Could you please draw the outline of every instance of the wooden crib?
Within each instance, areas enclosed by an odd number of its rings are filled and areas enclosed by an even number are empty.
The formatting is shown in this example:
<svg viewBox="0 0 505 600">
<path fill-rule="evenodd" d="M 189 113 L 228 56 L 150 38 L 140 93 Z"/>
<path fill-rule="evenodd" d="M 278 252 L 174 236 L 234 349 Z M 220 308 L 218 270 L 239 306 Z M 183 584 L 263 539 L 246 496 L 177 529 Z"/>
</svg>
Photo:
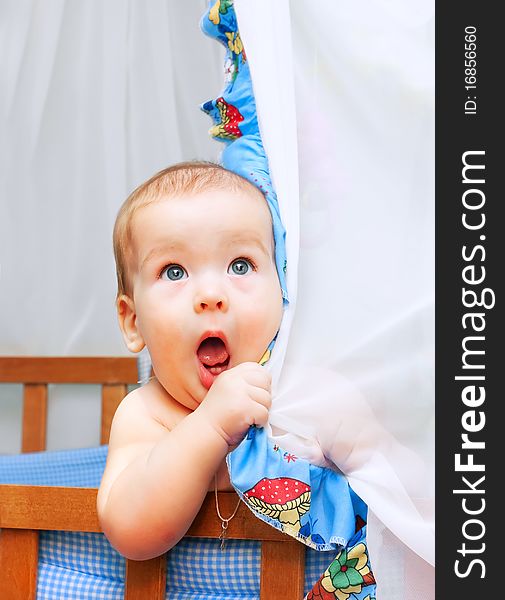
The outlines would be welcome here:
<svg viewBox="0 0 505 600">
<path fill-rule="evenodd" d="M 19 485 L 0 485 L 0 599 L 5 600 L 36 600 L 38 549 L 38 530 L 101 532 L 96 511 L 96 489 L 86 488 Z M 22 452 L 43 451 L 46 446 L 47 384 L 101 384 L 102 407 L 101 414 L 101 444 L 107 444 L 111 423 L 115 410 L 127 392 L 127 386 L 137 382 L 136 359 L 127 357 L 0 357 L 0 383 L 22 383 L 24 388 L 23 401 Z M 238 539 L 261 540 L 260 600 L 298 600 L 303 597 L 305 560 L 305 546 L 257 519 L 242 503 L 236 516 L 229 524 L 228 537 Z M 144 561 L 126 560 L 125 600 L 161 600 L 165 598 L 166 571 L 166 555 Z M 209 493 L 187 535 L 192 536 L 218 538 L 221 530 L 215 511 L 213 495 Z M 236 500 L 236 493 L 221 492 L 218 498 L 224 514 L 232 513 Z"/>
</svg>

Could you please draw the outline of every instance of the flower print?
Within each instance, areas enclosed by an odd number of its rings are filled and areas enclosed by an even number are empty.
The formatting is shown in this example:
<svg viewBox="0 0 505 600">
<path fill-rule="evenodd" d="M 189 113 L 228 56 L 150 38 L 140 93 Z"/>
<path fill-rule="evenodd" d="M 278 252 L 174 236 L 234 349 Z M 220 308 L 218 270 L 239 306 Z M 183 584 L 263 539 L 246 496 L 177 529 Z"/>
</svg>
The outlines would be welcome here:
<svg viewBox="0 0 505 600">
<path fill-rule="evenodd" d="M 215 4 L 212 6 L 209 12 L 209 17 L 210 21 L 216 25 L 218 25 L 220 21 L 219 8 L 220 4 L 220 0 L 216 0 Z"/>
<path fill-rule="evenodd" d="M 227 58 L 224 65 L 224 76 L 225 84 L 228 85 L 233 82 L 236 78 L 238 72 L 236 62 L 230 58 Z"/>
<path fill-rule="evenodd" d="M 348 551 L 345 549 L 340 552 L 329 566 L 308 596 L 306 600 L 326 600 L 330 598 L 333 600 L 347 600 L 352 593 L 360 593 L 364 586 L 371 585 L 375 583 L 373 575 L 368 566 L 368 558 L 365 544 L 361 542 Z"/>
<path fill-rule="evenodd" d="M 296 462 L 297 458 L 295 455 L 287 452 L 284 452 L 283 457 L 288 463 L 291 462 Z"/>
<path fill-rule="evenodd" d="M 306 600 L 335 600 L 336 597 L 334 593 L 326 590 L 321 584 L 321 580 L 319 580 L 314 586 L 310 592 L 306 595 Z M 343 599 L 345 600 L 348 596 Z"/>
<path fill-rule="evenodd" d="M 209 19 L 213 24 L 218 25 L 220 22 L 220 14 L 227 14 L 228 10 L 233 3 L 233 0 L 216 0 L 216 1 L 209 11 Z"/>
<path fill-rule="evenodd" d="M 225 32 L 225 35 L 228 40 L 228 46 L 231 52 L 237 55 L 244 51 L 243 44 L 238 31 L 234 32 Z"/>
<path fill-rule="evenodd" d="M 360 590 L 365 581 L 364 577 L 371 572 L 367 564 L 368 560 L 365 544 L 361 542 L 348 551 L 344 550 L 340 552 L 328 568 L 328 572 L 331 578 L 332 583 L 337 589 L 340 588 L 347 591 L 347 587 L 360 586 Z"/>
<path fill-rule="evenodd" d="M 273 447 L 273 449 L 275 452 L 279 451 L 279 447 L 276 443 Z"/>
</svg>

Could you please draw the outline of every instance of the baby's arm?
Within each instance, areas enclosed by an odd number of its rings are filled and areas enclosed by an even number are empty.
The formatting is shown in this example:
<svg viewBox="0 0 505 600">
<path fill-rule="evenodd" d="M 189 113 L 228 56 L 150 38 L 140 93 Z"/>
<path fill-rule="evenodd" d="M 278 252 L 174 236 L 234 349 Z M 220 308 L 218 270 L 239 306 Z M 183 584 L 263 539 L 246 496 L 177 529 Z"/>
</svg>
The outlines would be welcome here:
<svg viewBox="0 0 505 600">
<path fill-rule="evenodd" d="M 244 363 L 221 374 L 216 380 L 199 407 L 183 418 L 170 430 L 153 419 L 144 407 L 144 394 L 149 393 L 148 389 L 140 388 L 126 398 L 116 413 L 111 431 L 107 464 L 101 484 L 97 502 L 99 518 L 104 532 L 113 545 L 125 556 L 138 560 L 160 555 L 176 544 L 186 532 L 201 506 L 215 473 L 231 446 L 240 441 L 251 424 L 265 425 L 270 405 L 270 376 L 265 369 L 254 363 Z"/>
</svg>

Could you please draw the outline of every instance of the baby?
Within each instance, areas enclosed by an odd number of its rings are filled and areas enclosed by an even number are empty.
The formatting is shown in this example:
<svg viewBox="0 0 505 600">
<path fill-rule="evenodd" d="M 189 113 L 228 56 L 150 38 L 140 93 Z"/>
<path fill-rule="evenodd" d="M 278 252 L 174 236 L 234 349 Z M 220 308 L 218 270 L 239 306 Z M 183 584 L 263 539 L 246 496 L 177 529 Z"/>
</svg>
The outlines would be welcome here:
<svg viewBox="0 0 505 600">
<path fill-rule="evenodd" d="M 143 560 L 165 553 L 185 535 L 209 490 L 213 489 L 216 475 L 218 490 L 232 490 L 224 458 L 240 442 L 251 425 L 265 426 L 271 404 L 271 380 L 269 372 L 258 363 L 279 328 L 284 307 L 274 257 L 274 245 L 271 215 L 263 194 L 247 180 L 213 163 L 181 163 L 165 169 L 137 188 L 121 206 L 114 229 L 114 245 L 118 282 L 117 309 L 120 328 L 129 351 L 136 353 L 148 347 L 155 376 L 145 385 L 128 394 L 119 407 L 112 423 L 107 461 L 97 498 L 98 515 L 105 535 L 119 552 L 130 559 Z"/>
</svg>

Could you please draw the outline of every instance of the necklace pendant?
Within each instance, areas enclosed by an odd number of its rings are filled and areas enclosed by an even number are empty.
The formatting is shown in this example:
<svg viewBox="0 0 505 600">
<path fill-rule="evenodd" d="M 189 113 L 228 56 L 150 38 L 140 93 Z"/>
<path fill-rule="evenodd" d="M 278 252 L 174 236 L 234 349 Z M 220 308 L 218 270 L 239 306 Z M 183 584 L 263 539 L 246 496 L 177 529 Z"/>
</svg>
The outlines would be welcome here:
<svg viewBox="0 0 505 600">
<path fill-rule="evenodd" d="M 220 549 L 223 551 L 226 539 L 228 524 L 228 520 L 222 520 L 221 524 L 222 528 L 221 532 L 219 536 L 220 542 L 221 540 Z"/>
<path fill-rule="evenodd" d="M 220 549 L 223 550 L 224 549 L 225 541 L 227 535 L 227 531 L 229 523 L 236 515 L 240 505 L 241 501 L 239 497 L 235 508 L 233 512 L 229 517 L 225 519 L 221 514 L 219 507 L 218 493 L 217 488 L 217 476 L 215 473 L 214 478 L 214 486 L 215 502 L 217 515 L 221 523 L 221 531 L 218 538 L 220 541 Z"/>
</svg>

